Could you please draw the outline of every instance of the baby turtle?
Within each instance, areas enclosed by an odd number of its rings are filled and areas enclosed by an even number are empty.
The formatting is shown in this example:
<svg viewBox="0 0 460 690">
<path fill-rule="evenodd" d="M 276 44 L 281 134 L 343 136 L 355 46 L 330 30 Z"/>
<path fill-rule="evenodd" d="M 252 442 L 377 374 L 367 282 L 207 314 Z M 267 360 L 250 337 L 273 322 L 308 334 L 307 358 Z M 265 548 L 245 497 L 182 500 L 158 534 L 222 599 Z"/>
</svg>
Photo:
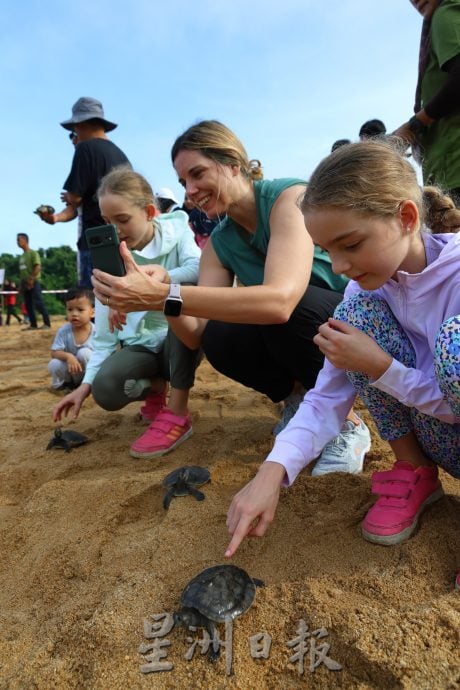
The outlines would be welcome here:
<svg viewBox="0 0 460 690">
<path fill-rule="evenodd" d="M 46 449 L 49 450 L 53 448 L 61 448 L 68 452 L 73 448 L 84 444 L 90 440 L 86 436 L 79 432 L 71 430 L 63 430 L 58 426 L 54 431 L 54 435 L 49 442 Z"/>
<path fill-rule="evenodd" d="M 196 488 L 204 484 L 210 480 L 210 473 L 207 468 L 191 465 L 193 466 L 183 466 L 173 471 L 166 476 L 162 482 L 162 486 L 168 489 L 163 501 L 163 505 L 165 509 L 169 508 L 172 498 L 191 494 L 196 500 L 201 501 L 205 499 L 205 495 Z"/>
<path fill-rule="evenodd" d="M 38 215 L 53 214 L 55 213 L 55 210 L 53 206 L 44 204 L 40 204 L 42 205 L 38 206 L 34 213 Z"/>
<path fill-rule="evenodd" d="M 186 586 L 181 596 L 181 609 L 173 615 L 175 625 L 202 627 L 206 629 L 211 639 L 216 640 L 216 622 L 229 622 L 249 609 L 255 597 L 256 587 L 265 585 L 263 581 L 249 576 L 247 572 L 236 566 L 229 564 L 221 564 L 204 570 L 192 579 Z M 215 650 L 215 644 L 210 644 L 208 655 L 211 661 L 216 661 L 219 655 L 219 649 Z"/>
</svg>

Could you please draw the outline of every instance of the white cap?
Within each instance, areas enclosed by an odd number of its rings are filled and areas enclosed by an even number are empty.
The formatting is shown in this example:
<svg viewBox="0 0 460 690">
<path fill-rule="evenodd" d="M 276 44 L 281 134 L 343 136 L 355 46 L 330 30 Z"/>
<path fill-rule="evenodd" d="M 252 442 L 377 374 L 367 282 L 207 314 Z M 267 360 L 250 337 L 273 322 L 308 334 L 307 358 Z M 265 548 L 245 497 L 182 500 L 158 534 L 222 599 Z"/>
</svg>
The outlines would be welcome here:
<svg viewBox="0 0 460 690">
<path fill-rule="evenodd" d="M 161 187 L 156 194 L 157 198 L 168 199 L 174 201 L 177 205 L 179 202 L 172 191 L 172 190 L 166 187 Z"/>
</svg>

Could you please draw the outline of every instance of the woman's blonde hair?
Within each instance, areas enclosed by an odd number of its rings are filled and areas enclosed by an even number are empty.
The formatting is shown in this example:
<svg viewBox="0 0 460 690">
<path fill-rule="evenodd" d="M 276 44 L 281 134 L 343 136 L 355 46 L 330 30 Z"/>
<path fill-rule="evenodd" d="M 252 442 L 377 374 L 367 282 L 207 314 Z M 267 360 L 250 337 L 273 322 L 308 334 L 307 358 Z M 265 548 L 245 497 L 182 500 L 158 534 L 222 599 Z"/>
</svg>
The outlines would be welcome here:
<svg viewBox="0 0 460 690">
<path fill-rule="evenodd" d="M 299 206 L 303 213 L 323 207 L 333 207 L 351 210 L 364 215 L 385 217 L 396 214 L 402 201 L 410 199 L 417 205 L 421 220 L 423 220 L 423 209 L 422 191 L 418 183 L 415 170 L 409 162 L 398 150 L 396 142 L 368 140 L 340 147 L 324 159 L 313 172 Z"/>
<path fill-rule="evenodd" d="M 128 165 L 122 165 L 114 168 L 106 175 L 101 180 L 97 193 L 98 200 L 106 194 L 112 194 L 120 196 L 124 198 L 134 205 L 143 209 L 152 204 L 157 207 L 155 196 L 152 188 L 148 181 L 139 173 L 135 172 Z"/>
<path fill-rule="evenodd" d="M 445 194 L 438 188 L 434 186 L 423 187 L 424 220 L 427 227 L 434 233 L 454 233 L 460 231 L 460 210 L 455 205 L 451 197 Z"/>
<path fill-rule="evenodd" d="M 247 153 L 243 145 L 236 135 L 227 127 L 218 121 L 214 120 L 205 120 L 189 128 L 175 140 L 171 152 L 171 158 L 173 163 L 181 150 L 194 150 L 222 165 L 236 165 L 240 167 L 242 173 L 246 178 L 255 180 L 264 178 L 260 161 L 254 159 L 249 161 Z"/>
</svg>

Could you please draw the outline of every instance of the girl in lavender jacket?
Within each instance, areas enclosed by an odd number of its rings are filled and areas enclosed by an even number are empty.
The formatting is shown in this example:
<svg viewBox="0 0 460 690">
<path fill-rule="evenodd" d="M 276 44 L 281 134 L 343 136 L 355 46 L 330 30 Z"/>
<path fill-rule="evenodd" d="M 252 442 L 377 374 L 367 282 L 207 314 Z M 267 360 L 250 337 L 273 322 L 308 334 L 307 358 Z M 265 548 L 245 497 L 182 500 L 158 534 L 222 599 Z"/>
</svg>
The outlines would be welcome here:
<svg viewBox="0 0 460 690">
<path fill-rule="evenodd" d="M 423 509 L 443 495 L 437 466 L 460 479 L 460 233 L 432 234 L 420 229 L 425 214 L 422 194 L 413 167 L 390 144 L 375 141 L 353 144 L 339 149 L 322 161 L 314 172 L 301 203 L 307 228 L 314 242 L 329 252 L 334 272 L 344 274 L 351 279 L 342 302 L 331 319 L 321 326 L 315 340 L 327 359 L 314 387 L 307 395 L 288 427 L 277 437 L 274 448 L 254 479 L 234 497 L 226 520 L 232 539 L 225 556 L 232 556 L 245 536 L 262 536 L 273 519 L 282 485 L 291 485 L 298 473 L 318 456 L 324 445 L 336 435 L 357 394 L 361 396 L 374 420 L 381 437 L 389 442 L 396 460 L 391 470 L 373 474 L 371 491 L 379 497 L 362 522 L 362 537 L 377 544 L 392 545 L 411 537 Z M 448 213 L 460 220 L 450 201 L 440 208 L 441 226 Z M 460 587 L 460 573 L 455 586 Z"/>
</svg>

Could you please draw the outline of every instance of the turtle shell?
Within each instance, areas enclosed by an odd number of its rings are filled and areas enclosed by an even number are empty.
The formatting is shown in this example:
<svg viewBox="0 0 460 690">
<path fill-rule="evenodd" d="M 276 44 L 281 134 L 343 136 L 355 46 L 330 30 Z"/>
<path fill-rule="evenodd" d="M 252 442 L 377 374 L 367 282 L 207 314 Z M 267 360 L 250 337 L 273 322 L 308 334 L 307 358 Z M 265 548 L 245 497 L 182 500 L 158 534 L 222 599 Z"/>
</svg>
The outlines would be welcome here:
<svg viewBox="0 0 460 690">
<path fill-rule="evenodd" d="M 183 466 L 174 470 L 165 477 L 162 482 L 162 486 L 166 488 L 174 487 L 178 483 L 184 482 L 192 487 L 201 486 L 210 480 L 210 473 L 208 469 L 203 467 L 193 465 L 191 466 Z"/>
<path fill-rule="evenodd" d="M 61 432 L 61 437 L 73 446 L 81 445 L 89 441 L 88 437 L 81 433 L 77 431 L 71 430 L 65 430 Z"/>
<path fill-rule="evenodd" d="M 47 449 L 56 448 L 61 448 L 68 449 L 72 447 L 76 447 L 85 443 L 89 440 L 87 436 L 79 432 L 71 430 L 63 430 L 59 427 L 54 430 L 54 434 L 48 444 Z"/>
<path fill-rule="evenodd" d="M 191 580 L 186 586 L 181 597 L 181 606 L 194 608 L 212 621 L 217 622 L 233 619 L 248 610 L 254 600 L 256 591 L 256 584 L 246 571 L 236 566 L 229 564 L 222 564 L 204 570 Z"/>
<path fill-rule="evenodd" d="M 40 204 L 42 205 L 38 206 L 34 213 L 38 215 L 43 214 L 54 214 L 55 210 L 53 206 L 44 204 Z"/>
</svg>

